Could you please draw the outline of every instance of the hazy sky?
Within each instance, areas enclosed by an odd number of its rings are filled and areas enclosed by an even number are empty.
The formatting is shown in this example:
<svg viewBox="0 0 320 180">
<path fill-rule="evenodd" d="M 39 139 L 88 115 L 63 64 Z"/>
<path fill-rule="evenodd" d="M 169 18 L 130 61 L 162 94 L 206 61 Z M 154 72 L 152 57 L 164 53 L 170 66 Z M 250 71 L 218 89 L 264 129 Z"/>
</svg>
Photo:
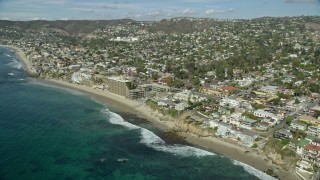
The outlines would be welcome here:
<svg viewBox="0 0 320 180">
<path fill-rule="evenodd" d="M 242 18 L 248 19 L 265 16 L 289 16 L 312 15 L 320 15 L 320 0 L 156 0 L 104 0 L 28 0 L 0 0 L 0 19 L 19 20 L 28 20 L 45 19 L 50 20 L 65 19 L 112 19 L 129 18 L 137 20 L 157 20 L 174 17 L 207 17 L 224 19 L 229 18 L 235 19 Z"/>
</svg>

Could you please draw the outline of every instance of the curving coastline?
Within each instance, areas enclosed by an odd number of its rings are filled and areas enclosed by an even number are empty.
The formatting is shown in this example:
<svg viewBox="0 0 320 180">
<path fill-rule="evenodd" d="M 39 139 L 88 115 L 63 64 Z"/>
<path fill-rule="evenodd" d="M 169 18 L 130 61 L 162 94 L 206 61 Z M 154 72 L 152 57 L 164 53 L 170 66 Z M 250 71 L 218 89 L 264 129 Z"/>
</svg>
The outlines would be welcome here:
<svg viewBox="0 0 320 180">
<path fill-rule="evenodd" d="M 242 162 L 251 166 L 263 172 L 267 171 L 269 169 L 275 169 L 274 173 L 281 179 L 298 179 L 298 178 L 293 171 L 286 171 L 282 169 L 278 166 L 274 164 L 263 155 L 260 155 L 254 152 L 248 152 L 248 149 L 243 148 L 235 144 L 230 143 L 218 138 L 210 137 L 200 137 L 193 134 L 188 133 L 184 132 L 179 132 L 178 134 L 183 137 L 184 137 L 186 141 L 197 146 L 200 146 L 210 151 L 221 154 L 232 159 Z M 136 101 L 130 100 L 109 92 L 96 89 L 88 86 L 69 83 L 61 80 L 45 79 L 47 80 L 38 80 L 42 83 L 45 83 L 57 86 L 59 87 L 68 88 L 82 92 L 98 101 L 102 103 L 106 103 L 110 105 L 120 111 L 131 113 L 148 120 L 153 123 L 156 127 L 160 128 L 166 131 L 169 131 L 175 128 L 175 124 L 174 121 L 163 121 L 164 117 L 154 112 L 144 105 Z M 27 72 L 32 75 L 36 72 L 35 68 L 19 48 L 11 46 L 7 46 L 1 45 L 0 47 L 10 48 L 14 49 L 18 58 L 23 64 Z"/>
</svg>

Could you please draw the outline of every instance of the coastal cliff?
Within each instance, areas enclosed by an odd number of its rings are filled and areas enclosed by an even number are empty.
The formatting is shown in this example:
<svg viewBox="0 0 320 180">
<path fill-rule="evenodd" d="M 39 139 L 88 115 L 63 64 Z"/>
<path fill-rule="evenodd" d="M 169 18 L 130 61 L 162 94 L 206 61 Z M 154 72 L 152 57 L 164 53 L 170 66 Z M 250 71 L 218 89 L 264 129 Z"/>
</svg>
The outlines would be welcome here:
<svg viewBox="0 0 320 180">
<path fill-rule="evenodd" d="M 178 130 L 185 132 L 193 133 L 193 134 L 204 137 L 210 136 L 210 134 L 208 130 L 202 128 L 198 125 L 198 121 L 194 119 L 193 118 L 191 113 L 187 112 L 183 114 L 180 117 L 175 120 L 175 125 Z"/>
</svg>

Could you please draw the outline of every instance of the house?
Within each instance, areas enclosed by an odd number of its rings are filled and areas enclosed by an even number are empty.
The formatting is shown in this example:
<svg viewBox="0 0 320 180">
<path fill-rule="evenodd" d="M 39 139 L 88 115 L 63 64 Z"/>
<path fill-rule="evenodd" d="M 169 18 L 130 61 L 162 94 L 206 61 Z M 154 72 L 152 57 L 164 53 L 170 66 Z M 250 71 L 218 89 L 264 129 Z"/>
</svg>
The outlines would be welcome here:
<svg viewBox="0 0 320 180">
<path fill-rule="evenodd" d="M 169 86 L 160 85 L 160 84 L 153 83 L 151 84 L 145 84 L 139 85 L 139 88 L 144 89 L 144 91 L 149 92 L 147 91 L 162 92 L 170 92 L 170 90 L 171 90 Z"/>
<path fill-rule="evenodd" d="M 228 98 L 224 98 L 220 101 L 220 105 L 223 106 L 227 106 L 235 108 L 239 108 L 240 106 L 240 102 L 236 100 Z"/>
<path fill-rule="evenodd" d="M 273 133 L 274 138 L 281 139 L 286 139 L 293 138 L 293 136 L 289 129 L 280 129 L 276 131 L 275 130 L 274 135 Z"/>
<path fill-rule="evenodd" d="M 270 123 L 268 124 L 271 126 L 275 126 L 276 124 L 278 122 L 273 119 L 264 118 L 263 120 L 262 118 L 262 122 Z"/>
<path fill-rule="evenodd" d="M 315 146 L 320 146 L 320 139 L 319 138 L 315 138 L 311 143 L 312 144 L 317 145 Z"/>
<path fill-rule="evenodd" d="M 307 132 L 307 133 L 315 136 L 319 136 L 320 134 L 320 127 L 318 126 L 309 126 Z"/>
<path fill-rule="evenodd" d="M 200 102 L 206 100 L 206 98 L 199 95 L 193 93 L 187 90 L 184 90 L 184 91 L 174 94 L 173 98 L 177 100 L 187 101 L 196 102 Z"/>
<path fill-rule="evenodd" d="M 257 109 L 259 110 L 254 111 L 254 115 L 258 117 L 265 118 L 270 118 L 276 120 L 277 122 L 280 118 L 274 114 L 269 112 L 267 112 L 261 109 Z"/>
<path fill-rule="evenodd" d="M 257 123 L 257 121 L 249 118 L 247 118 L 243 119 L 240 123 L 240 126 L 238 126 L 246 129 L 252 129 Z"/>
<path fill-rule="evenodd" d="M 262 122 L 258 123 L 258 124 L 256 128 L 257 129 L 262 131 L 266 131 L 270 126 L 271 125 L 267 122 Z"/>
<path fill-rule="evenodd" d="M 320 153 L 320 146 L 310 143 L 310 144 L 305 145 L 304 149 L 304 153 L 303 154 L 304 158 L 309 160 L 313 162 L 317 161 L 316 160 L 316 158 Z"/>
<path fill-rule="evenodd" d="M 257 138 L 257 136 L 250 133 L 246 131 L 243 131 L 240 135 L 239 137 L 242 143 L 247 146 L 249 147 L 253 146 L 254 143 Z"/>
<path fill-rule="evenodd" d="M 307 125 L 302 123 L 298 121 L 292 121 L 290 125 L 290 127 L 296 130 L 300 130 L 305 131 L 307 129 Z"/>
<path fill-rule="evenodd" d="M 230 136 L 232 136 L 236 139 L 240 140 L 243 144 L 249 147 L 251 147 L 254 143 L 257 137 L 257 135 L 256 135 L 251 132 L 244 130 L 235 129 L 231 129 L 230 134 Z"/>
<path fill-rule="evenodd" d="M 225 123 L 221 122 L 218 127 L 217 132 L 214 134 L 219 137 L 226 138 L 228 137 L 230 132 L 232 128 L 232 125 Z"/>
<path fill-rule="evenodd" d="M 222 96 L 221 92 L 216 88 L 212 87 L 202 87 L 200 90 L 200 92 L 205 94 L 218 96 Z"/>
<path fill-rule="evenodd" d="M 311 171 L 309 170 L 313 168 L 312 166 L 312 162 L 309 161 L 304 159 L 301 159 L 301 160 L 297 162 L 296 169 L 296 171 L 299 171 L 309 173 L 307 174 L 313 173 L 308 171 Z"/>
</svg>

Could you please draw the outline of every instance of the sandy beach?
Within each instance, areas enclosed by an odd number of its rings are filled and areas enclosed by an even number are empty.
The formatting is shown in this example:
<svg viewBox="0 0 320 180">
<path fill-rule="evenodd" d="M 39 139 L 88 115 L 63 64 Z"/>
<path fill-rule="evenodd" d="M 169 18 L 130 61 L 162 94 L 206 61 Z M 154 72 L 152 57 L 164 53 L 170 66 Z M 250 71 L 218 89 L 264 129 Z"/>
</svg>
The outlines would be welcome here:
<svg viewBox="0 0 320 180">
<path fill-rule="evenodd" d="M 179 135 L 185 138 L 186 141 L 197 146 L 202 147 L 205 149 L 242 162 L 251 166 L 259 170 L 264 172 L 269 169 L 273 169 L 275 174 L 281 179 L 301 179 L 292 171 L 288 171 L 282 170 L 279 166 L 275 165 L 269 160 L 264 156 L 256 153 L 249 149 L 243 148 L 235 144 L 227 142 L 221 139 L 213 137 L 199 137 L 193 134 L 182 132 L 180 132 Z M 46 83 L 60 87 L 72 89 L 83 93 L 92 98 L 102 103 L 110 105 L 120 111 L 131 113 L 148 120 L 155 126 L 165 131 L 169 131 L 175 128 L 174 121 L 155 112 L 154 112 L 140 102 L 134 101 L 112 93 L 103 90 L 95 89 L 92 87 L 65 82 L 66 81 L 48 79 L 50 80 L 38 80 Z M 10 46 L 1 46 L 14 49 L 16 52 L 18 57 L 24 65 L 28 73 L 36 73 L 35 69 L 20 49 Z"/>
</svg>

